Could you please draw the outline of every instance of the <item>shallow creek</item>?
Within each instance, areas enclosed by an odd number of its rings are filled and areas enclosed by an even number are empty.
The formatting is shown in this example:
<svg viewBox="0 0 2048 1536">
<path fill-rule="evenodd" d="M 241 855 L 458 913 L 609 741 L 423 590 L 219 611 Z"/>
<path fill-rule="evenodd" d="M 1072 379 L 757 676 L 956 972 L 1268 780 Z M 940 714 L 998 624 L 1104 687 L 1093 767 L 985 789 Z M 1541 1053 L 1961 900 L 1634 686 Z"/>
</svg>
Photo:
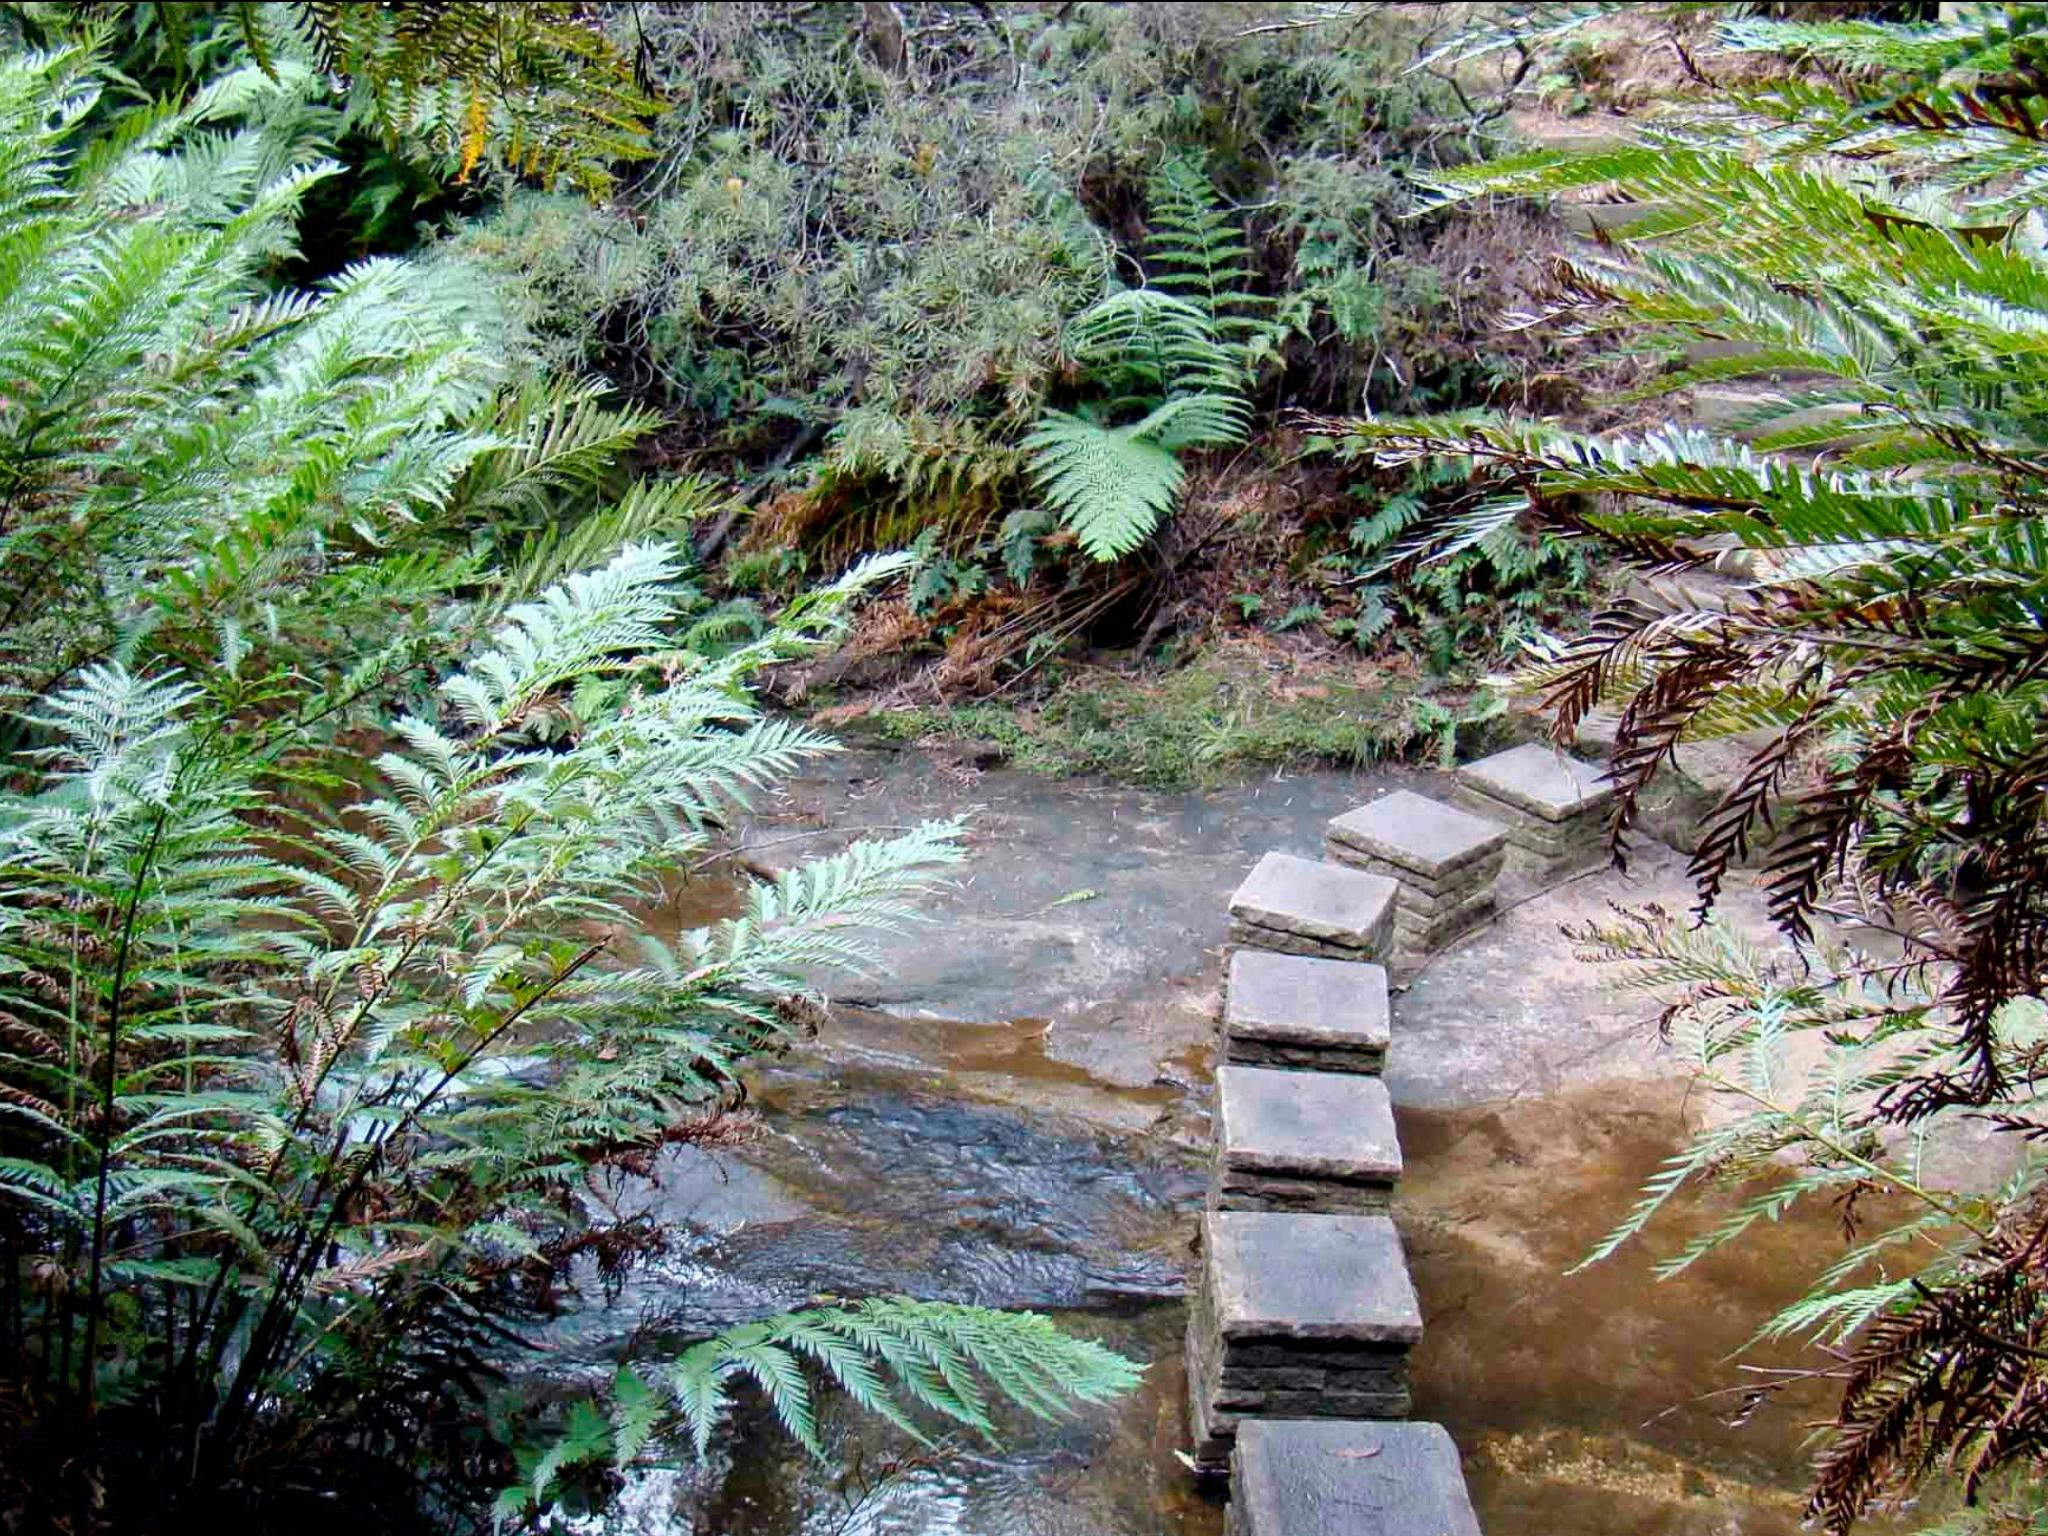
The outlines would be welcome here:
<svg viewBox="0 0 2048 1536">
<path fill-rule="evenodd" d="M 1062 1424 L 1008 1423 L 1000 1445 L 954 1442 L 931 1453 L 870 1423 L 827 1412 L 831 1462 L 810 1461 L 771 1433 L 733 1435 L 705 1466 L 642 1475 L 594 1531 L 712 1536 L 1215 1536 L 1222 1513 L 1181 1470 L 1183 1292 L 1203 1189 L 1223 896 L 1263 847 L 1314 853 L 1322 820 L 1393 780 L 1331 773 L 1200 795 L 1170 795 L 937 769 L 918 754 L 844 758 L 744 830 L 760 864 L 805 828 L 890 824 L 980 807 L 971 873 L 933 931 L 911 938 L 888 986 L 850 984 L 868 1006 L 839 1006 L 816 1040 L 753 1077 L 758 1136 L 714 1155 L 683 1148 L 640 1200 L 690 1234 L 616 1298 L 565 1320 L 551 1341 L 569 1373 L 703 1329 L 824 1297 L 891 1291 L 1038 1309 L 1149 1364 L 1136 1399 Z M 1624 886 L 1608 875 L 1526 904 L 1437 963 L 1397 1001 L 1393 1086 L 1408 1165 L 1398 1209 L 1427 1323 L 1416 1366 L 1416 1414 L 1446 1423 L 1463 1449 L 1484 1528 L 1568 1536 L 1786 1534 L 1798 1529 L 1802 1430 L 1822 1401 L 1809 1393 L 1744 1411 L 1747 1376 L 1727 1360 L 1768 1308 L 1795 1295 L 1809 1254 L 1838 1242 L 1823 1224 L 1784 1227 L 1671 1283 L 1652 1284 L 1646 1251 L 1566 1276 L 1677 1142 L 1686 1108 L 1635 1002 L 1608 998 L 1571 958 L 1556 925 L 1616 899 L 1673 899 L 1678 863 L 1649 856 Z M 947 998 L 1001 995 L 1040 1013 L 993 1023 L 948 1014 Z M 703 890 L 683 919 L 714 915 L 716 891 Z"/>
</svg>

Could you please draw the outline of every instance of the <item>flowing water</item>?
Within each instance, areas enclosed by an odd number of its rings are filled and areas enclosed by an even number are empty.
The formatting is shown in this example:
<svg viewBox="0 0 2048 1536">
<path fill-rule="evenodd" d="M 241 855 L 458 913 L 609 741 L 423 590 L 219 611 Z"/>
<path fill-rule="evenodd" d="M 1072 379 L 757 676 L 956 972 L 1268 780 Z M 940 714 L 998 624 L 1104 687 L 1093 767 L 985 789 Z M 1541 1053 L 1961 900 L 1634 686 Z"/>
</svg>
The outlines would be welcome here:
<svg viewBox="0 0 2048 1536">
<path fill-rule="evenodd" d="M 925 1447 L 833 1407 L 825 1413 L 826 1460 L 808 1458 L 751 1416 L 701 1465 L 641 1474 L 588 1530 L 645 1536 L 1215 1536 L 1222 1513 L 1182 1470 L 1184 1293 L 1203 1188 L 1223 894 L 1262 845 L 1312 852 L 1322 818 L 1371 794 L 1372 781 L 1336 773 L 1205 795 L 1172 796 L 990 775 L 969 781 L 916 768 L 915 757 L 819 779 L 748 835 L 775 840 L 792 824 L 910 821 L 985 799 L 976 875 L 946 915 L 946 937 L 912 944 L 885 1007 L 839 1007 L 815 1040 L 750 1079 L 759 1132 L 738 1148 L 673 1151 L 655 1184 L 621 1191 L 684 1233 L 665 1258 L 632 1276 L 614 1302 L 566 1318 L 552 1340 L 561 1373 L 595 1378 L 624 1352 L 658 1358 L 667 1341 L 811 1300 L 891 1291 L 1039 1310 L 1148 1364 L 1134 1399 L 1057 1424 L 1006 1420 L 1000 1442 Z M 1826 1400 L 1817 1388 L 1758 1404 L 1745 1394 L 1762 1379 L 1727 1358 L 1839 1240 L 1825 1218 L 1784 1224 L 1670 1284 L 1652 1285 L 1644 1252 L 1567 1276 L 1679 1139 L 1688 1111 L 1632 1005 L 1594 994 L 1555 928 L 1614 895 L 1668 897 L 1651 857 L 1649 884 L 1618 891 L 1593 881 L 1566 907 L 1521 910 L 1444 961 L 1397 1003 L 1393 1085 L 1408 1165 L 1398 1210 L 1427 1324 L 1416 1366 L 1416 1415 L 1443 1421 L 1459 1441 L 1486 1530 L 1570 1536 L 1787 1536 L 1798 1527 L 1803 1425 Z M 938 1017 L 948 998 L 1002 995 L 1043 1012 L 996 1023 Z M 717 911 L 714 889 L 692 893 L 691 922 Z"/>
</svg>

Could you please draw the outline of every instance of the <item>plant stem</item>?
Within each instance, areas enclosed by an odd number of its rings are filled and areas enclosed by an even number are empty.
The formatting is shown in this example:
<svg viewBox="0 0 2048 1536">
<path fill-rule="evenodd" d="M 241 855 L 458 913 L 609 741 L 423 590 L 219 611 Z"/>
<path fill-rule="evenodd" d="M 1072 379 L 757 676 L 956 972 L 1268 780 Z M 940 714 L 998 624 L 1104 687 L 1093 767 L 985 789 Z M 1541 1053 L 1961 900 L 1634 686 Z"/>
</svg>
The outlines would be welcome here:
<svg viewBox="0 0 2048 1536">
<path fill-rule="evenodd" d="M 169 805 L 159 808 L 133 874 L 112 976 L 105 1037 L 98 1134 L 98 1160 L 90 1252 L 86 1321 L 81 1362 L 84 1417 L 90 1422 L 96 1407 L 96 1373 L 94 1369 L 102 1311 L 103 1260 L 106 1240 L 106 1211 L 111 1174 L 119 1035 L 128 959 L 146 882 L 169 817 Z"/>
</svg>

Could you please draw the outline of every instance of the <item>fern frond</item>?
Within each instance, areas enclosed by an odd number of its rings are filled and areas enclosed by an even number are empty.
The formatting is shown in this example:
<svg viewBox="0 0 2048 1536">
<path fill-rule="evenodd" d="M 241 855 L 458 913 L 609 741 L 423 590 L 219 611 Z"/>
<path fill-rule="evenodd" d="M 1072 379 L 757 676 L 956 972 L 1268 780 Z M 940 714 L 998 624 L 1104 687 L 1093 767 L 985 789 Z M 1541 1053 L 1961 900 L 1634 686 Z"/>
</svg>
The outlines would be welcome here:
<svg viewBox="0 0 2048 1536">
<path fill-rule="evenodd" d="M 1134 387 L 1167 396 L 1201 392 L 1232 394 L 1242 390 L 1243 372 L 1230 348 L 1219 339 L 1213 318 L 1198 302 L 1157 287 L 1122 290 L 1101 300 L 1074 318 L 1069 327 L 1070 344 L 1078 360 L 1111 380 L 1127 374 Z"/>
<path fill-rule="evenodd" d="M 1271 299 L 1253 292 L 1252 250 L 1241 227 L 1222 207 L 1210 180 L 1199 160 L 1177 155 L 1163 161 L 1148 180 L 1145 255 L 1152 282 L 1160 289 L 1187 297 L 1199 307 L 1218 336 L 1237 338 L 1241 378 L 1246 339 L 1268 327 Z"/>
<path fill-rule="evenodd" d="M 974 1381 L 979 1374 L 1007 1400 L 1040 1417 L 1061 1414 L 1076 1404 L 1104 1403 L 1130 1391 L 1139 1380 L 1140 1368 L 1098 1345 L 1063 1334 L 1043 1317 L 948 1303 L 885 1296 L 845 1306 L 807 1309 L 749 1324 L 693 1346 L 659 1376 L 702 1452 L 727 1405 L 726 1383 L 743 1374 L 759 1383 L 780 1423 L 803 1443 L 815 1449 L 816 1426 L 802 1364 L 807 1361 L 864 1408 L 916 1433 L 898 1394 L 902 1393 L 940 1418 L 987 1434 L 992 1428 L 985 1401 Z"/>
<path fill-rule="evenodd" d="M 1109 428 L 1066 413 L 1049 411 L 1024 442 L 1040 492 L 1091 559 L 1110 562 L 1139 547 L 1174 506 L 1185 472 L 1171 449 L 1140 437 L 1133 427 Z"/>
</svg>

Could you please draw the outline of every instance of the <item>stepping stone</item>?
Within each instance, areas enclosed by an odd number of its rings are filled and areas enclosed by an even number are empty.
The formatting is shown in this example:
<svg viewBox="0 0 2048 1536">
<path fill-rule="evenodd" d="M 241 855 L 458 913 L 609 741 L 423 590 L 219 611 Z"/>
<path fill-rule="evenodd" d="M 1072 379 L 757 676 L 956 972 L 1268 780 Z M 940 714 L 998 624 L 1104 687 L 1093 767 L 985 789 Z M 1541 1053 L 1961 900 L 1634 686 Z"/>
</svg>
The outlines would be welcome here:
<svg viewBox="0 0 2048 1536">
<path fill-rule="evenodd" d="M 1217 1071 L 1216 1132 L 1210 1198 L 1211 1207 L 1224 1210 L 1331 1211 L 1385 1211 L 1403 1167 L 1388 1091 L 1379 1077 L 1226 1065 Z"/>
<path fill-rule="evenodd" d="M 1465 807 L 1504 824 L 1521 863 L 1542 879 L 1599 865 L 1605 859 L 1604 819 L 1613 801 L 1613 789 L 1597 766 L 1565 755 L 1549 747 L 1531 743 L 1505 751 L 1457 770 L 1456 799 Z"/>
<path fill-rule="evenodd" d="M 1225 1536 L 1481 1536 L 1455 1445 L 1443 1427 L 1429 1423 L 1346 1423 L 1339 1420 L 1248 1420 L 1240 1427 L 1232 1459 L 1232 1494 L 1226 1517 Z"/>
<path fill-rule="evenodd" d="M 1355 864 L 1392 866 L 1393 877 L 1437 889 L 1452 888 L 1472 870 L 1497 862 L 1507 843 L 1505 826 L 1409 790 L 1399 790 L 1333 819 L 1326 830 L 1326 846 Z"/>
<path fill-rule="evenodd" d="M 1397 886 L 1392 880 L 1353 869 L 1275 852 L 1265 855 L 1229 900 L 1231 943 L 1289 954 L 1338 959 L 1371 960 L 1380 958 L 1390 946 Z"/>
<path fill-rule="evenodd" d="M 1223 1055 L 1225 1062 L 1259 1066 L 1301 1068 L 1330 1072 L 1377 1073 L 1382 1070 L 1389 1044 L 1390 1024 L 1387 971 L 1375 964 L 1293 956 L 1254 949 L 1238 949 L 1232 954 L 1228 970 L 1223 1017 Z"/>
<path fill-rule="evenodd" d="M 1508 845 L 1509 829 L 1500 822 L 1403 789 L 1331 820 L 1326 830 L 1326 849 L 1333 859 L 1397 880 L 1396 938 L 1400 949 L 1411 954 L 1427 953 L 1489 919 L 1495 908 L 1494 886 Z"/>
<path fill-rule="evenodd" d="M 1215 1212 L 1205 1218 L 1206 1281 L 1211 1283 L 1219 1332 L 1228 1345 L 1263 1345 L 1280 1354 L 1299 1344 L 1340 1357 L 1351 1347 L 1382 1350 L 1389 1360 L 1402 1360 L 1422 1335 L 1422 1322 L 1398 1233 L 1388 1216 L 1374 1214 L 1309 1216 L 1268 1212 Z"/>
<path fill-rule="evenodd" d="M 1193 1459 L 1201 1471 L 1223 1471 L 1240 1418 L 1401 1418 L 1409 1411 L 1408 1357 L 1423 1327 L 1398 1234 L 1389 1218 L 1379 1214 L 1308 1214 L 1266 1211 L 1212 1211 L 1205 1217 L 1203 1274 L 1193 1302 L 1188 1337 L 1188 1374 L 1194 1435 Z"/>
</svg>

